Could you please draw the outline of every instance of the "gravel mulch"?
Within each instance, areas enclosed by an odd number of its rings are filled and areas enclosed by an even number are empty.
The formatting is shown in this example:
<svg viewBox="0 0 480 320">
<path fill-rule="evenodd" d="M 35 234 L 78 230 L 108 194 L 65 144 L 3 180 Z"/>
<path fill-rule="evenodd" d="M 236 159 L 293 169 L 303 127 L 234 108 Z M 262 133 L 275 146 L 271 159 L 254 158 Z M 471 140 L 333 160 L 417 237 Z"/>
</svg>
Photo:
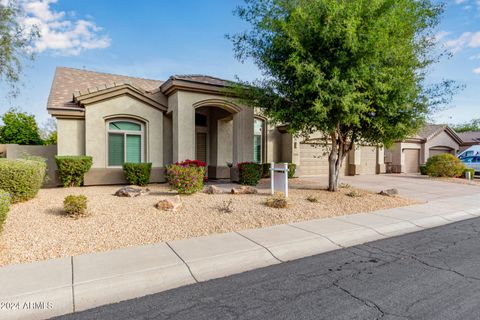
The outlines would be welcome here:
<svg viewBox="0 0 480 320">
<path fill-rule="evenodd" d="M 149 185 L 150 192 L 143 196 L 132 198 L 120 198 L 113 195 L 120 186 L 102 186 L 75 188 L 65 188 L 42 189 L 34 200 L 13 205 L 9 213 L 3 232 L 0 236 L 0 265 L 30 262 L 138 245 L 252 228 L 256 228 L 305 220 L 357 213 L 409 205 L 417 202 L 399 197 L 386 197 L 360 190 L 360 197 L 352 197 L 347 195 L 352 189 L 343 187 L 338 193 L 331 193 L 324 190 L 311 190 L 291 189 L 289 197 L 290 207 L 285 209 L 268 208 L 264 203 L 269 196 L 268 189 L 262 188 L 258 194 L 248 195 L 217 194 L 211 195 L 200 193 L 188 196 L 182 196 L 183 208 L 177 212 L 159 211 L 153 206 L 163 197 L 176 195 L 164 184 Z M 78 195 L 82 194 L 88 197 L 88 216 L 76 220 L 64 215 L 62 207 L 64 197 L 71 194 Z M 319 202 L 310 202 L 305 199 L 309 196 L 315 196 Z M 218 185 L 222 188 L 228 188 L 228 185 Z"/>
</svg>

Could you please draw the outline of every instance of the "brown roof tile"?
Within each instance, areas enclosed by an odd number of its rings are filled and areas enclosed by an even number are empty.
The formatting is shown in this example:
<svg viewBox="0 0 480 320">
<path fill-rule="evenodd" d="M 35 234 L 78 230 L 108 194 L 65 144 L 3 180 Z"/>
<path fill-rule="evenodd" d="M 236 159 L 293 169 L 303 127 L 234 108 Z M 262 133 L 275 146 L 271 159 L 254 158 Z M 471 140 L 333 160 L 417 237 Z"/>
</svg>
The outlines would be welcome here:
<svg viewBox="0 0 480 320">
<path fill-rule="evenodd" d="M 57 67 L 51 89 L 47 104 L 47 108 L 70 107 L 74 95 L 81 95 L 112 87 L 121 84 L 127 83 L 143 91 L 152 91 L 159 88 L 163 82 L 158 80 L 153 80 L 141 78 L 90 71 L 63 67 Z"/>
<path fill-rule="evenodd" d="M 190 75 L 175 75 L 171 77 L 174 80 L 181 80 L 199 83 L 209 84 L 214 85 L 221 86 L 225 86 L 227 85 L 229 81 L 223 79 L 210 76 L 206 75 L 192 74 Z"/>
<path fill-rule="evenodd" d="M 480 131 L 470 131 L 466 132 L 462 132 L 456 134 L 461 138 L 461 140 L 465 143 L 480 143 Z"/>
</svg>

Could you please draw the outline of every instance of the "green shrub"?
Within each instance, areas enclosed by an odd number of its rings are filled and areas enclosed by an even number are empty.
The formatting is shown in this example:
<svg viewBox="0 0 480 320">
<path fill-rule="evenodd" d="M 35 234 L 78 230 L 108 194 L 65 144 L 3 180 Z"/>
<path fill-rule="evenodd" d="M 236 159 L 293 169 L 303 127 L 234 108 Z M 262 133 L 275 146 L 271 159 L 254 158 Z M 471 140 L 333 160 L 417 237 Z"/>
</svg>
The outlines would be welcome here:
<svg viewBox="0 0 480 320">
<path fill-rule="evenodd" d="M 243 185 L 256 186 L 261 178 L 262 174 L 262 165 L 258 164 L 259 163 L 247 162 L 242 162 L 244 163 L 240 163 L 237 165 L 239 172 L 239 182 Z"/>
<path fill-rule="evenodd" d="M 7 214 L 9 210 L 11 199 L 11 197 L 9 193 L 3 190 L 0 190 L 0 234 L 1 232 L 4 224 L 7 218 Z"/>
<path fill-rule="evenodd" d="M 86 214 L 87 208 L 87 197 L 83 195 L 69 195 L 64 198 L 64 200 L 63 204 L 65 213 L 72 217 L 77 218 Z"/>
<path fill-rule="evenodd" d="M 34 198 L 42 185 L 45 177 L 46 167 L 46 163 L 41 161 L 28 160 L 20 159 L 16 160 L 6 159 L 0 159 L 0 189 L 1 189 L 7 192 L 11 195 L 11 200 L 13 203 L 28 200 Z"/>
<path fill-rule="evenodd" d="M 170 186 L 180 194 L 191 194 L 202 190 L 203 188 L 204 177 L 205 175 L 204 167 L 189 166 L 185 166 L 179 165 L 174 164 L 174 165 L 167 166 L 167 180 Z"/>
<path fill-rule="evenodd" d="M 421 165 L 420 167 L 420 171 L 421 175 L 427 175 L 426 165 Z"/>
<path fill-rule="evenodd" d="M 79 186 L 83 185 L 84 178 L 84 174 L 89 171 L 92 165 L 92 157 L 88 156 L 56 156 L 55 158 L 58 169 L 58 172 L 60 181 L 64 187 L 68 187 Z"/>
<path fill-rule="evenodd" d="M 296 164 L 292 163 L 289 163 L 288 166 L 288 178 L 290 179 L 294 177 L 296 169 Z"/>
<path fill-rule="evenodd" d="M 271 169 L 271 164 L 269 163 L 263 163 L 262 166 L 262 178 L 270 178 L 271 174 L 270 167 Z"/>
<path fill-rule="evenodd" d="M 148 185 L 150 181 L 150 176 L 152 165 L 151 163 L 123 163 L 123 170 L 125 178 L 129 184 L 135 185 L 144 186 Z"/>
<path fill-rule="evenodd" d="M 462 162 L 458 158 L 451 154 L 441 154 L 430 157 L 427 161 L 426 165 L 426 172 L 429 176 L 436 177 L 460 177 L 463 173 L 465 168 Z"/>
<path fill-rule="evenodd" d="M 475 175 L 475 169 L 471 168 L 465 168 L 462 175 L 465 179 L 467 177 L 466 173 L 469 172 L 470 172 L 470 176 L 472 180 L 473 179 Z"/>
</svg>

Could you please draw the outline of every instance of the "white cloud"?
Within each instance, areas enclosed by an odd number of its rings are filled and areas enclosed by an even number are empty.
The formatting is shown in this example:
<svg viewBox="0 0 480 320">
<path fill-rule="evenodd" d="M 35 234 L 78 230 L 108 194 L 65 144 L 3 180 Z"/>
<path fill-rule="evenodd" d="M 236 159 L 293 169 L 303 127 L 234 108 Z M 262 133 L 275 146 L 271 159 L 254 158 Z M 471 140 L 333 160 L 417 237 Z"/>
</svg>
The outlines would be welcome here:
<svg viewBox="0 0 480 320">
<path fill-rule="evenodd" d="M 454 0 L 455 4 L 462 4 L 466 2 L 468 0 Z"/>
<path fill-rule="evenodd" d="M 445 41 L 444 44 L 446 47 L 451 49 L 453 53 L 457 53 L 465 48 L 479 48 L 480 46 L 480 31 L 478 32 L 465 32 L 457 38 L 448 40 Z"/>
<path fill-rule="evenodd" d="M 478 68 L 473 69 L 473 72 L 476 74 L 480 74 L 480 67 Z"/>
<path fill-rule="evenodd" d="M 40 34 L 40 38 L 34 44 L 33 50 L 37 52 L 50 51 L 56 54 L 65 55 L 77 55 L 86 50 L 106 48 L 110 46 L 111 40 L 108 36 L 102 33 L 102 29 L 95 24 L 92 19 L 87 20 L 75 18 L 75 13 L 60 11 L 56 11 L 50 6 L 59 0 L 22 0 L 20 5 L 24 8 L 25 16 L 21 18 L 21 23 L 29 30 L 36 27 Z"/>
</svg>

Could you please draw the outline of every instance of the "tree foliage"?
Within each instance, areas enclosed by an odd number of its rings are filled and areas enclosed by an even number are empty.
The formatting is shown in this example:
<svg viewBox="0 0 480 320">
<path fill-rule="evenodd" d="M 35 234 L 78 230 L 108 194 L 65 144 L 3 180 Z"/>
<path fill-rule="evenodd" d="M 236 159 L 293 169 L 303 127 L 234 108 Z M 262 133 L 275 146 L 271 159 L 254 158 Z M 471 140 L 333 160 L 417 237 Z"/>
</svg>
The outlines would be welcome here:
<svg viewBox="0 0 480 320">
<path fill-rule="evenodd" d="M 10 0 L 11 1 L 0 2 L 0 81 L 4 81 L 10 86 L 12 95 L 16 95 L 16 83 L 18 83 L 22 69 L 23 61 L 27 59 L 33 59 L 32 44 L 39 36 L 38 30 L 34 27 L 25 28 L 19 21 L 22 14 L 20 7 L 16 5 L 16 1 Z"/>
<path fill-rule="evenodd" d="M 479 131 L 480 131 L 480 118 L 478 118 L 471 120 L 471 121 L 459 124 L 451 125 L 452 128 L 457 132 Z"/>
<path fill-rule="evenodd" d="M 445 102 L 456 87 L 447 81 L 431 87 L 425 84 L 428 67 L 440 58 L 433 35 L 443 9 L 443 5 L 427 0 L 245 0 L 245 5 L 236 9 L 236 14 L 250 25 L 250 29 L 240 34 L 227 36 L 233 41 L 236 57 L 241 60 L 252 59 L 263 73 L 263 78 L 252 82 L 241 82 L 233 87 L 234 93 L 251 106 L 260 108 L 273 121 L 288 124 L 290 132 L 307 137 L 318 130 L 324 137 L 323 145 L 329 150 L 329 191 L 337 190 L 338 177 L 343 160 L 355 144 L 386 145 L 414 133 L 424 122 L 427 115 L 432 108 Z"/>
<path fill-rule="evenodd" d="M 32 145 L 39 145 L 44 144 L 39 133 L 39 129 L 34 116 L 14 109 L 11 109 L 3 114 L 2 117 L 3 124 L 0 128 L 0 143 L 9 144 Z"/>
</svg>

